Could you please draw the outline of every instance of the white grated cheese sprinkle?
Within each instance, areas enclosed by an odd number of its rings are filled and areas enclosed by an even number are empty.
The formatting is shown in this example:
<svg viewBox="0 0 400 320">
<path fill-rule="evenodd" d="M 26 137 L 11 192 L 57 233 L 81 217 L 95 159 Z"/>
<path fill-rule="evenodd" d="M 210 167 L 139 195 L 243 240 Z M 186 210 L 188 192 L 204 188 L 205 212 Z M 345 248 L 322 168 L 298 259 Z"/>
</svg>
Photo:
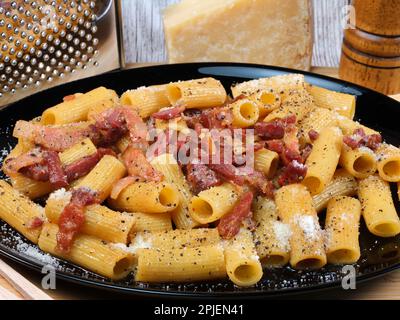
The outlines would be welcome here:
<svg viewBox="0 0 400 320">
<path fill-rule="evenodd" d="M 109 245 L 113 248 L 121 250 L 126 252 L 130 252 L 128 247 L 123 243 L 112 243 Z"/>
<path fill-rule="evenodd" d="M 302 230 L 304 233 L 305 237 L 309 240 L 313 240 L 317 239 L 320 235 L 320 227 L 314 216 L 298 214 L 294 218 L 294 220 Z"/>
<path fill-rule="evenodd" d="M 38 248 L 31 245 L 27 243 L 22 242 L 22 239 L 16 239 L 20 242 L 17 245 L 17 249 L 20 253 L 24 254 L 41 262 L 47 265 L 51 265 L 55 267 L 59 267 L 59 263 L 57 259 L 46 253 L 40 251 Z"/>
<path fill-rule="evenodd" d="M 371 154 L 375 159 L 377 161 L 379 161 L 380 157 L 380 155 L 375 153 L 374 151 L 367 147 L 363 146 L 361 146 L 360 148 L 359 146 L 359 151 L 362 152 Z"/>
<path fill-rule="evenodd" d="M 66 189 L 64 188 L 62 188 L 55 191 L 49 196 L 48 200 L 68 200 L 68 202 L 71 200 L 72 194 L 70 191 L 66 191 Z"/>
<path fill-rule="evenodd" d="M 7 156 L 8 156 L 9 152 L 9 150 L 4 149 L 0 151 L 0 162 L 2 163 Z"/>
<path fill-rule="evenodd" d="M 152 247 L 151 239 L 147 238 L 146 240 L 141 234 L 138 234 L 134 239 L 130 245 L 128 246 L 122 243 L 115 243 L 111 244 L 112 246 L 113 247 L 124 251 L 129 253 L 134 254 L 140 249 L 151 249 Z"/>
<path fill-rule="evenodd" d="M 252 254 L 250 257 L 250 259 L 255 261 L 259 261 L 260 259 L 258 255 L 259 254 Z"/>
<path fill-rule="evenodd" d="M 275 236 L 279 243 L 280 248 L 282 248 L 287 251 L 290 251 L 290 245 L 289 240 L 292 234 L 290 227 L 290 226 L 279 221 L 274 221 L 273 224 L 273 229 Z"/>
</svg>

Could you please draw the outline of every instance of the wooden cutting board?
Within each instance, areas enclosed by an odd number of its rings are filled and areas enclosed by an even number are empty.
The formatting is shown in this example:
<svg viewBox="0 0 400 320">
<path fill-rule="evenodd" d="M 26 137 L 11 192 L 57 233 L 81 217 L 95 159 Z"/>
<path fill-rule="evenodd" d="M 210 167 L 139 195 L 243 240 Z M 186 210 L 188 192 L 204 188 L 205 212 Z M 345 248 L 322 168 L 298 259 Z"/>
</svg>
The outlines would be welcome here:
<svg viewBox="0 0 400 320">
<path fill-rule="evenodd" d="M 306 299 L 374 299 L 400 299 L 400 269 L 382 277 L 357 286 L 357 290 L 345 291 L 340 289 L 336 289 L 324 292 L 324 294 L 319 293 L 299 296 L 299 298 Z M 118 294 L 100 290 L 101 289 L 88 289 L 81 286 L 62 282 L 57 282 L 57 290 L 47 290 L 46 293 L 54 299 L 97 299 L 118 298 Z M 34 272 L 10 262 L 6 261 L 13 267 L 17 269 L 21 274 L 39 288 L 41 280 L 40 274 Z M 23 296 L 8 283 L 4 278 L 0 276 L 0 297 L 4 289 L 16 298 L 23 299 Z M 315 68 L 311 71 L 318 73 L 334 77 L 338 77 L 338 70 L 333 68 Z M 400 101 L 400 94 L 391 97 Z M 297 298 L 295 296 L 290 298 Z"/>
</svg>

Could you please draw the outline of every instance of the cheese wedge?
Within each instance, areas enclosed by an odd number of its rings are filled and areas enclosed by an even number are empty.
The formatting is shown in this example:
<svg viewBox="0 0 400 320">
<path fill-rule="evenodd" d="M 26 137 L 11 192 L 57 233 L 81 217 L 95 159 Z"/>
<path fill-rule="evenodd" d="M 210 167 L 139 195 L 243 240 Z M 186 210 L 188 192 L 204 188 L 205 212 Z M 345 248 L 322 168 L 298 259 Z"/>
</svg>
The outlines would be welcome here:
<svg viewBox="0 0 400 320">
<path fill-rule="evenodd" d="M 306 70 L 310 68 L 312 52 L 312 27 L 310 10 L 311 6 L 309 0 L 287 0 L 283 1 L 267 0 L 185 0 L 169 7 L 164 11 L 164 27 L 169 59 L 170 63 L 211 61 L 218 62 L 243 62 L 276 65 Z"/>
</svg>

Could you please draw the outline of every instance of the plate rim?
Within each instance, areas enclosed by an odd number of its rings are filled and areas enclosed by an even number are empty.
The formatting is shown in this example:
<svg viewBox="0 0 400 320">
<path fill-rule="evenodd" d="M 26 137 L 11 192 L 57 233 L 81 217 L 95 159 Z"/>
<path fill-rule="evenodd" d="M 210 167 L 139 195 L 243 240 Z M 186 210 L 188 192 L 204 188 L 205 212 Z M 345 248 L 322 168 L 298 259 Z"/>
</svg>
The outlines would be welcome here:
<svg viewBox="0 0 400 320">
<path fill-rule="evenodd" d="M 220 291 L 206 292 L 202 292 L 166 291 L 158 289 L 141 288 L 125 286 L 77 276 L 71 273 L 56 270 L 56 278 L 68 282 L 87 287 L 133 295 L 176 298 L 255 298 L 284 296 L 300 294 L 306 294 L 338 288 L 341 286 L 341 280 L 337 280 L 330 282 L 322 283 L 308 287 L 292 287 L 273 290 L 243 291 L 238 290 L 224 292 Z M 0 113 L 5 111 L 14 105 L 28 100 L 32 97 L 38 95 L 54 90 L 61 87 L 76 84 L 77 82 L 88 81 L 94 78 L 99 78 L 118 73 L 125 73 L 150 70 L 160 68 L 192 67 L 193 69 L 197 68 L 197 73 L 201 67 L 228 67 L 251 68 L 276 71 L 283 73 L 296 73 L 333 82 L 337 84 L 355 88 L 365 93 L 371 92 L 383 99 L 389 99 L 398 104 L 400 109 L 400 102 L 387 95 L 354 83 L 330 76 L 307 71 L 283 67 L 249 63 L 221 62 L 194 62 L 190 63 L 159 64 L 127 69 L 117 69 L 97 75 L 57 85 L 57 86 L 41 91 L 10 104 L 1 109 Z M 0 256 L 3 256 L 23 266 L 40 273 L 44 265 L 27 258 L 22 255 L 17 255 L 10 250 L 7 250 L 7 246 L 0 244 Z M 396 270 L 400 269 L 400 262 L 382 269 L 359 275 L 356 278 L 357 283 L 361 283 L 378 278 Z M 250 81 L 255 78 L 249 78 Z M 27 239 L 26 242 L 30 243 Z"/>
<path fill-rule="evenodd" d="M 193 292 L 171 291 L 164 291 L 156 289 L 140 288 L 131 287 L 110 283 L 93 280 L 94 279 L 79 278 L 67 272 L 56 270 L 56 278 L 62 281 L 66 281 L 75 285 L 83 285 L 95 289 L 132 295 L 175 298 L 217 298 L 221 299 L 228 298 L 232 299 L 247 298 L 270 298 L 280 296 L 292 296 L 300 294 L 309 294 L 317 292 L 326 291 L 340 288 L 341 281 L 337 280 L 332 282 L 324 283 L 304 288 L 300 287 L 294 287 L 265 291 L 236 291 L 222 292 L 218 291 L 210 292 Z M 6 250 L 0 246 L 0 255 L 16 263 L 40 274 L 44 265 L 31 260 L 22 256 L 17 256 Z M 396 270 L 400 269 L 400 263 L 394 265 L 381 270 L 359 275 L 356 278 L 356 283 L 359 284 L 382 277 Z"/>
</svg>

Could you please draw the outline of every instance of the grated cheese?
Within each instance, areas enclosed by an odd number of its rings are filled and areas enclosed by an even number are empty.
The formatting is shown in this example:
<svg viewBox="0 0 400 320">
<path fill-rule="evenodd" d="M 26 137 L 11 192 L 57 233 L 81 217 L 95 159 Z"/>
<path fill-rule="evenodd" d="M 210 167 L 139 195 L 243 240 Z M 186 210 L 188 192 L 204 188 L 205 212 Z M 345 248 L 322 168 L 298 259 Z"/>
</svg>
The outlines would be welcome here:
<svg viewBox="0 0 400 320">
<path fill-rule="evenodd" d="M 282 248 L 287 251 L 290 251 L 290 245 L 289 240 L 292 234 L 290 227 L 290 226 L 279 221 L 274 221 L 273 224 L 273 229 L 275 236 L 279 243 L 280 248 Z"/>
<path fill-rule="evenodd" d="M 64 188 L 62 188 L 55 191 L 49 196 L 48 200 L 68 200 L 68 202 L 71 200 L 72 194 L 70 191 L 66 191 L 66 189 Z"/>
<path fill-rule="evenodd" d="M 18 242 L 17 246 L 16 244 L 17 251 L 32 258 L 41 262 L 46 265 L 52 265 L 52 266 L 57 268 L 59 265 L 59 261 L 55 258 L 53 257 L 49 254 L 43 252 L 38 248 L 37 247 L 24 242 L 23 241 L 20 237 L 15 237 L 15 238 Z"/>
<path fill-rule="evenodd" d="M 132 254 L 136 254 L 136 252 L 140 249 L 151 249 L 152 247 L 151 239 L 150 238 L 144 239 L 144 237 L 140 234 L 138 234 L 134 239 L 130 245 L 128 246 L 122 243 L 113 243 L 112 246 L 114 248 L 119 249 Z"/>
<path fill-rule="evenodd" d="M 317 239 L 320 235 L 320 227 L 314 216 L 298 214 L 294 217 L 295 221 L 302 230 L 304 233 L 305 237 L 309 240 L 313 240 Z"/>
<path fill-rule="evenodd" d="M 258 255 L 259 254 L 252 254 L 250 257 L 250 259 L 255 261 L 259 261 L 260 259 Z"/>
</svg>

